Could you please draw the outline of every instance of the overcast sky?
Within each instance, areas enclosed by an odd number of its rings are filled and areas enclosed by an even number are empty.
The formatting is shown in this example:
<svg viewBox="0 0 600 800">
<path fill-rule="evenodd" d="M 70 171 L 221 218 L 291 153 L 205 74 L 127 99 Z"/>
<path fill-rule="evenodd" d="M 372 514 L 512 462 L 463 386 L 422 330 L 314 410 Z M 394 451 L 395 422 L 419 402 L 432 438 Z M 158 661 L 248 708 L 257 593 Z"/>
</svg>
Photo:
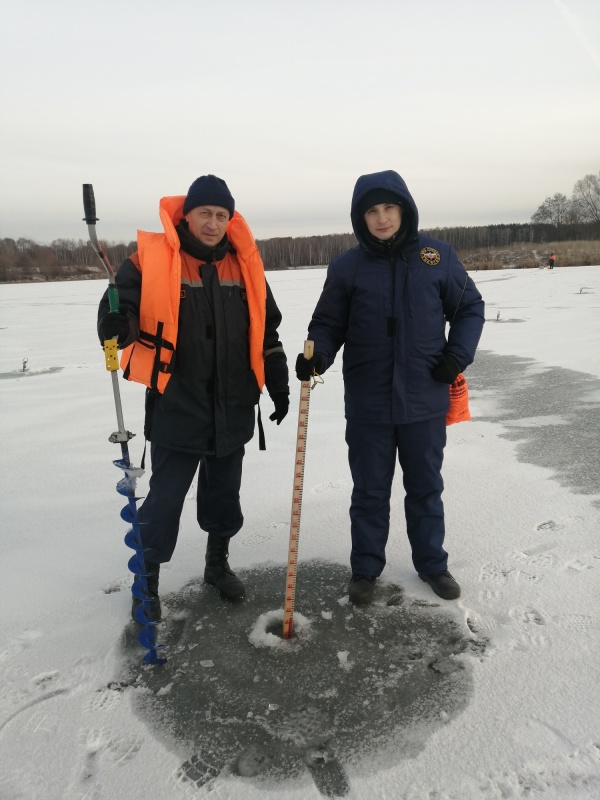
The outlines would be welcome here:
<svg viewBox="0 0 600 800">
<path fill-rule="evenodd" d="M 405 179 L 419 207 L 421 227 L 526 222 L 546 197 L 560 191 L 569 197 L 578 178 L 600 171 L 600 12 L 599 0 L 412 0 L 210 0 L 159 0 L 105 0 L 95 3 L 67 0 L 1 0 L 0 237 L 25 237 L 44 243 L 60 238 L 88 239 L 82 211 L 82 183 L 94 184 L 100 238 L 116 241 L 134 240 L 137 229 L 161 230 L 157 207 L 160 196 L 184 194 L 197 176 L 213 172 L 224 179 L 257 238 L 350 232 L 349 204 L 358 175 L 386 169 L 396 169 Z"/>
</svg>

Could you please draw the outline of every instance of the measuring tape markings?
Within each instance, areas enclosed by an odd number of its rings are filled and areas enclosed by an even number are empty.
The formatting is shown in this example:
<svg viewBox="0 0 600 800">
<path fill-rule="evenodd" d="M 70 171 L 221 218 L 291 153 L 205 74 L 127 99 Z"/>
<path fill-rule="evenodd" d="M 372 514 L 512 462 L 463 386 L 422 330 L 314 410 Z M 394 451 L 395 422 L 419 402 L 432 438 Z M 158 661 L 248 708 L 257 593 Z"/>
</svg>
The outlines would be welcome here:
<svg viewBox="0 0 600 800">
<path fill-rule="evenodd" d="M 287 575 L 284 608 L 283 637 L 287 639 L 291 638 L 293 630 L 293 616 L 295 597 L 299 537 L 306 449 L 308 418 L 311 385 L 309 381 L 302 381 L 301 386 L 299 409 L 295 467 L 291 518 Z M 305 357 L 307 353 L 305 344 Z"/>
</svg>

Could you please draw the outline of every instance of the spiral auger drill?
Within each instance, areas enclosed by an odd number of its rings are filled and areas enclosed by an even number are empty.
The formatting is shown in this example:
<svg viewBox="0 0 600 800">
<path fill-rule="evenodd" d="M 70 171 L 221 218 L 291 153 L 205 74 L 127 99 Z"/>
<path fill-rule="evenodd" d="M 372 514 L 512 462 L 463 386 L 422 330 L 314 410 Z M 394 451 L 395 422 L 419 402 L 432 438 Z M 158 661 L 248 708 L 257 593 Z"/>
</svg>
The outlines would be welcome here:
<svg viewBox="0 0 600 800">
<path fill-rule="evenodd" d="M 133 466 L 130 459 L 128 443 L 135 434 L 127 431 L 124 424 L 118 379 L 118 340 L 115 338 L 104 341 L 106 367 L 111 373 L 118 429 L 109 436 L 109 442 L 121 444 L 121 458 L 113 461 L 115 466 L 122 470 L 123 476 L 117 483 L 117 492 L 127 498 L 127 505 L 121 510 L 121 518 L 131 526 L 125 537 L 125 544 L 135 551 L 128 563 L 128 567 L 135 577 L 131 588 L 133 597 L 139 601 L 135 611 L 135 616 L 141 627 L 139 642 L 147 651 L 143 659 L 144 664 L 163 664 L 167 659 L 159 657 L 158 652 L 162 645 L 156 645 L 155 626 L 151 612 L 151 602 L 147 579 L 149 575 L 146 568 L 140 530 L 140 524 L 137 519 L 137 501 L 142 498 L 136 497 L 136 481 L 144 472 L 143 468 Z M 91 245 L 107 272 L 109 282 L 108 293 L 110 311 L 119 311 L 119 299 L 115 276 L 115 271 L 99 242 L 96 232 L 96 211 L 94 194 L 92 184 L 83 184 L 84 220 L 87 224 Z"/>
</svg>

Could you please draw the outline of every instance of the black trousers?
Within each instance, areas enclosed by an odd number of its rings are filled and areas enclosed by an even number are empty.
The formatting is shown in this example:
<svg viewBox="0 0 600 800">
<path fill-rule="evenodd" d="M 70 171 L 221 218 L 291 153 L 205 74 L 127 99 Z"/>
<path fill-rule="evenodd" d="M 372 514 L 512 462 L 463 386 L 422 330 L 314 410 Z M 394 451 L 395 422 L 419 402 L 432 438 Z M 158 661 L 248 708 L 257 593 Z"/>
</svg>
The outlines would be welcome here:
<svg viewBox="0 0 600 800">
<path fill-rule="evenodd" d="M 443 483 L 441 471 L 446 440 L 446 421 L 444 416 L 420 422 L 404 425 L 371 425 L 347 421 L 346 433 L 349 461 L 353 482 L 350 512 L 352 548 L 350 561 L 353 575 L 380 576 L 386 562 L 385 550 L 389 534 L 391 490 L 397 458 L 402 470 L 405 493 L 404 505 L 407 533 L 411 547 L 413 565 L 419 573 L 433 574 L 447 570 L 447 553 L 443 547 L 445 532 L 444 510 L 442 501 Z"/>
<path fill-rule="evenodd" d="M 198 470 L 197 505 L 197 521 L 205 532 L 229 539 L 241 529 L 244 521 L 240 503 L 240 489 L 242 474 L 242 464 L 245 450 L 243 446 L 226 456 L 218 458 L 212 455 L 202 455 L 171 450 L 157 445 L 151 445 L 152 472 L 149 483 L 149 492 L 138 512 L 142 544 L 146 562 L 161 563 L 169 561 L 175 549 L 184 502 L 193 480 Z"/>
</svg>

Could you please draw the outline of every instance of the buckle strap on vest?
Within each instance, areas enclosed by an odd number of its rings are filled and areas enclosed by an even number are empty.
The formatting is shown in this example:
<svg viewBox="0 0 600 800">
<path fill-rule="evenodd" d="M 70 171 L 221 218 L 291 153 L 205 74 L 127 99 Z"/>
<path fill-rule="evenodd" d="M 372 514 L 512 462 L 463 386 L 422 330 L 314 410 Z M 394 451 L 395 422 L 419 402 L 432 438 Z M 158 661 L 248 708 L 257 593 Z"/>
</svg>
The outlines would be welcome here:
<svg viewBox="0 0 600 800">
<path fill-rule="evenodd" d="M 143 346 L 152 349 L 156 350 L 152 368 L 149 388 L 154 389 L 158 389 L 158 377 L 159 373 L 172 374 L 174 369 L 175 353 L 175 349 L 173 343 L 163 338 L 162 334 L 164 326 L 164 322 L 158 322 L 156 334 L 140 330 L 137 342 Z M 162 361 L 160 357 L 163 349 L 171 351 L 172 354 L 170 362 Z M 124 378 L 128 379 L 129 373 L 129 363 L 124 372 Z"/>
</svg>

